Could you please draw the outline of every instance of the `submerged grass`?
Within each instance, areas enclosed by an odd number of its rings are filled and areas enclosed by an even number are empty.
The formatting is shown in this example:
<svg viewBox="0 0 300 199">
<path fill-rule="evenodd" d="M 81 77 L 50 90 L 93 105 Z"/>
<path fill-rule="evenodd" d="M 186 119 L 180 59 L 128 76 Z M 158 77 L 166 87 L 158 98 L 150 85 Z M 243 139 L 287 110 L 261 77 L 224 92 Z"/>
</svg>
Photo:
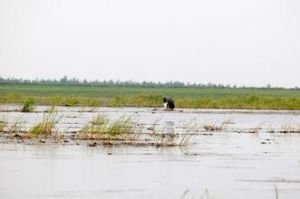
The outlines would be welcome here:
<svg viewBox="0 0 300 199">
<path fill-rule="evenodd" d="M 293 125 L 290 123 L 286 123 L 281 125 L 281 130 L 278 132 L 283 133 L 300 133 L 300 124 L 299 126 Z"/>
<path fill-rule="evenodd" d="M 210 122 L 211 123 L 204 123 L 202 126 L 205 131 L 221 131 L 225 130 L 227 125 L 228 125 L 227 120 L 219 124 Z"/>
</svg>

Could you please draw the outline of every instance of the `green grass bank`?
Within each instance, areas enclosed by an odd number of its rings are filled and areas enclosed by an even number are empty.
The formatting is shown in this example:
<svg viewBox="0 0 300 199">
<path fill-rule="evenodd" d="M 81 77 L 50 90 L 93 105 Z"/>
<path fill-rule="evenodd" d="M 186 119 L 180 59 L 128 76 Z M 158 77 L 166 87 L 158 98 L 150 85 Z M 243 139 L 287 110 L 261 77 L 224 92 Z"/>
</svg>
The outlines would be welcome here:
<svg viewBox="0 0 300 199">
<path fill-rule="evenodd" d="M 181 108 L 217 108 L 240 109 L 261 109 L 284 110 L 300 110 L 300 89 L 247 88 L 168 88 L 122 87 L 110 87 L 88 86 L 78 85 L 74 86 L 70 85 L 50 85 L 2 84 L 0 87 L 0 103 L 23 103 L 29 99 L 33 100 L 35 104 L 72 106 L 97 106 L 126 107 L 162 107 L 162 96 L 168 96 L 174 98 L 176 103 L 176 107 Z"/>
</svg>

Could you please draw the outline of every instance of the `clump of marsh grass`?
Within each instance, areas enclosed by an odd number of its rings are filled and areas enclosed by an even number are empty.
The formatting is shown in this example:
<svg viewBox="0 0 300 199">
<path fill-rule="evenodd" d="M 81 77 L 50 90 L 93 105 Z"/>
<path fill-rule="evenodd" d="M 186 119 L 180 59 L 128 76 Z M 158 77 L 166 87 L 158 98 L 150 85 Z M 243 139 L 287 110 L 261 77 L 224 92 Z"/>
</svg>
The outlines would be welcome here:
<svg viewBox="0 0 300 199">
<path fill-rule="evenodd" d="M 131 117 L 127 116 L 122 116 L 114 121 L 110 121 L 107 115 L 102 114 L 98 114 L 94 120 L 88 124 L 84 126 L 81 130 L 81 138 L 85 138 L 100 139 L 115 138 L 119 136 L 123 136 L 131 134 L 133 134 L 136 126 L 136 123 L 132 121 Z"/>
<path fill-rule="evenodd" d="M 31 98 L 29 98 L 25 100 L 22 107 L 21 112 L 31 112 L 33 110 L 34 100 Z"/>
<path fill-rule="evenodd" d="M 288 123 L 282 124 L 281 127 L 280 133 L 300 133 L 300 126 L 298 127 L 294 125 L 293 126 L 290 122 Z"/>
<path fill-rule="evenodd" d="M 263 122 L 259 124 L 255 127 L 251 128 L 247 131 L 247 133 L 251 133 L 255 134 L 259 132 L 261 130 L 264 123 L 265 122 Z"/>
<path fill-rule="evenodd" d="M 64 106 L 74 106 L 79 104 L 79 100 L 77 98 L 73 97 L 68 97 L 64 99 L 64 104 L 63 102 Z"/>
<path fill-rule="evenodd" d="M 221 131 L 225 130 L 228 123 L 226 122 L 228 121 L 225 121 L 220 124 L 214 123 L 205 123 L 202 125 L 204 130 L 207 131 Z"/>
<path fill-rule="evenodd" d="M 51 135 L 52 132 L 55 126 L 58 122 L 60 119 L 61 118 L 57 118 L 57 113 L 53 112 L 54 113 L 47 114 L 43 116 L 43 120 L 31 128 L 28 132 L 28 134 L 33 136 L 46 135 Z"/>
<path fill-rule="evenodd" d="M 111 124 L 108 129 L 108 134 L 113 136 L 123 134 L 129 134 L 133 133 L 134 127 L 135 127 L 135 123 L 132 121 L 131 117 L 122 116 Z"/>
<path fill-rule="evenodd" d="M 4 132 L 5 127 L 6 129 L 7 123 L 3 121 L 0 121 L 0 132 Z"/>
<path fill-rule="evenodd" d="M 107 116 L 103 114 L 98 114 L 95 119 L 88 124 L 84 126 L 81 130 L 81 133 L 88 134 L 103 134 L 107 132 L 108 124 L 109 124 L 109 120 Z"/>
</svg>

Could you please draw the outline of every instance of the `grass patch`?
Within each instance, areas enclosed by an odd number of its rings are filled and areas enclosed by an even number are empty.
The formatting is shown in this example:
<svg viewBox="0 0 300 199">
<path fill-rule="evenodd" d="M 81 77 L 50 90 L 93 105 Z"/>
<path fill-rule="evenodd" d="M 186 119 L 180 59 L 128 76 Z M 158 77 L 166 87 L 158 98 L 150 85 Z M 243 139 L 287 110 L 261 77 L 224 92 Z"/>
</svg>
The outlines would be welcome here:
<svg viewBox="0 0 300 199">
<path fill-rule="evenodd" d="M 64 101 L 63 104 L 65 106 L 75 106 L 79 104 L 79 100 L 75 97 L 67 97 L 62 100 Z"/>
<path fill-rule="evenodd" d="M 33 109 L 34 102 L 33 98 L 29 98 L 25 100 L 22 107 L 21 112 L 31 112 Z"/>
<path fill-rule="evenodd" d="M 36 104 L 75 106 L 101 106 L 124 107 L 162 107 L 162 96 L 169 96 L 175 99 L 176 107 L 181 108 L 214 108 L 237 109 L 253 109 L 292 110 L 300 110 L 300 89 L 280 89 L 238 88 L 157 88 L 145 87 L 141 88 L 137 87 L 108 87 L 60 85 L 0 85 L 0 103 L 23 103 L 26 99 L 31 98 Z"/>
<path fill-rule="evenodd" d="M 98 114 L 94 120 L 88 124 L 84 126 L 81 130 L 81 138 L 86 138 L 103 139 L 129 135 L 129 134 L 133 134 L 135 129 L 136 123 L 132 121 L 131 117 L 125 116 L 123 116 L 119 118 L 114 121 L 110 121 L 108 117 L 106 115 L 102 114 Z"/>
<path fill-rule="evenodd" d="M 154 146 L 158 147 L 177 146 L 185 146 L 189 144 L 189 141 L 192 135 L 191 131 L 195 128 L 195 126 L 188 128 L 186 133 L 180 136 L 180 137 L 174 133 L 175 134 L 152 133 L 146 134 L 136 132 L 136 122 L 133 122 L 131 117 L 126 116 L 122 116 L 114 121 L 109 120 L 107 116 L 103 114 L 98 114 L 96 118 L 82 128 L 79 135 L 79 139 L 90 140 L 103 140 L 102 144 L 107 144 L 111 145 L 122 144 L 142 146 Z M 95 141 L 89 145 L 92 146 L 96 146 Z"/>
<path fill-rule="evenodd" d="M 5 129 L 7 125 L 6 122 L 2 121 L 0 121 L 0 132 L 4 132 L 4 128 Z"/>
<path fill-rule="evenodd" d="M 225 130 L 228 123 L 227 123 L 228 121 L 227 120 L 219 124 L 215 123 L 204 123 L 202 126 L 205 131 L 210 131 L 208 132 L 215 131 L 223 131 Z"/>
<path fill-rule="evenodd" d="M 53 112 L 52 113 L 44 115 L 43 118 L 43 120 L 31 128 L 28 132 L 28 134 L 35 137 L 35 136 L 44 135 L 51 135 L 53 130 L 53 129 L 59 120 L 60 118 L 57 119 L 57 113 Z"/>
<path fill-rule="evenodd" d="M 131 119 L 131 117 L 122 116 L 111 124 L 108 129 L 108 134 L 113 136 L 123 134 L 132 134 L 134 132 L 135 124 Z"/>
</svg>

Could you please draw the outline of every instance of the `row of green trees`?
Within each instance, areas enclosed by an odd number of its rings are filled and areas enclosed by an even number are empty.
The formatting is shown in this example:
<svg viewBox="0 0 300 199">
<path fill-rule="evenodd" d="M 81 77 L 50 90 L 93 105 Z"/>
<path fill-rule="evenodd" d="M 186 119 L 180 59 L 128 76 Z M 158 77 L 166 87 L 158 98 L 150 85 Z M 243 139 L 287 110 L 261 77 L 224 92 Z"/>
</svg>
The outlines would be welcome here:
<svg viewBox="0 0 300 199">
<path fill-rule="evenodd" d="M 10 77 L 6 78 L 0 77 L 0 84 L 29 84 L 52 85 L 82 85 L 89 86 L 112 87 L 140 87 L 163 88 L 253 88 L 255 87 L 250 87 L 231 85 L 226 85 L 209 83 L 205 84 L 201 83 L 186 83 L 178 81 L 160 82 L 142 81 L 144 82 L 128 81 L 124 81 L 102 80 L 103 81 L 95 80 L 87 80 L 85 79 L 81 80 L 77 78 L 69 78 L 65 76 L 60 79 L 34 79 L 34 80 L 18 78 Z M 279 87 L 271 87 L 271 85 L 267 85 L 264 87 L 259 87 L 263 89 L 267 88 L 270 89 L 270 88 L 279 89 Z M 292 89 L 300 89 L 296 87 Z"/>
</svg>

